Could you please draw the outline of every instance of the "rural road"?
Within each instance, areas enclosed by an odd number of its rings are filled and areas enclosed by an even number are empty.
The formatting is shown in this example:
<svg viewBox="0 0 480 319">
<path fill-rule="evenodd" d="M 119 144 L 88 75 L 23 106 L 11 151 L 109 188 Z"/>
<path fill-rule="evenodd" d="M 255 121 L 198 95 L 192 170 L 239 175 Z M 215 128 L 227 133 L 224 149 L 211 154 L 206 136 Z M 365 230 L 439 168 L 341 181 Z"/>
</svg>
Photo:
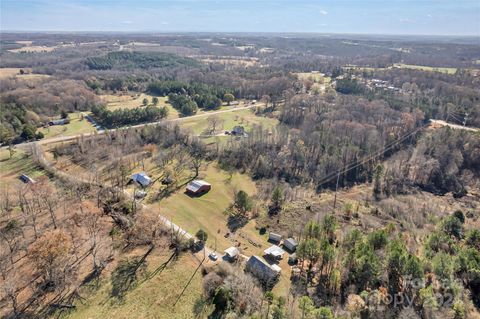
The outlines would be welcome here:
<svg viewBox="0 0 480 319">
<path fill-rule="evenodd" d="M 430 121 L 431 123 L 450 127 L 454 129 L 458 129 L 476 132 L 480 132 L 480 128 L 468 127 L 460 125 L 448 123 L 448 122 L 441 120 L 437 120 L 431 119 Z"/>
<path fill-rule="evenodd" d="M 243 107 L 237 107 L 225 110 L 216 111 L 204 113 L 196 115 L 171 119 L 163 119 L 159 121 L 129 126 L 113 129 L 108 130 L 108 132 L 112 132 L 132 128 L 139 128 L 149 126 L 153 126 L 165 123 L 172 122 L 180 122 L 200 118 L 208 117 L 212 115 L 215 115 L 224 113 L 235 112 L 253 108 L 254 107 L 262 105 L 261 103 L 258 103 Z M 20 148 L 24 147 L 28 147 L 36 143 L 43 145 L 48 145 L 48 144 L 74 140 L 82 136 L 85 137 L 104 134 L 106 130 L 96 131 L 97 132 L 86 133 L 68 136 L 63 136 L 22 143 L 13 146 Z M 1 149 L 5 149 L 9 146 L 2 146 Z"/>
</svg>

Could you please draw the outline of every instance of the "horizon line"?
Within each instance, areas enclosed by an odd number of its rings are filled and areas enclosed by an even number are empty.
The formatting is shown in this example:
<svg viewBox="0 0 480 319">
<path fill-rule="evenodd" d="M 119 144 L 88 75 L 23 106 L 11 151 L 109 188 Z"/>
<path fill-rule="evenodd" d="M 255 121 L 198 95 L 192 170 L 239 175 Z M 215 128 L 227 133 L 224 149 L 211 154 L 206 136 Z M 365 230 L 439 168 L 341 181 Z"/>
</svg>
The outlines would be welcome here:
<svg viewBox="0 0 480 319">
<path fill-rule="evenodd" d="M 113 34 L 117 33 L 126 34 L 150 34 L 154 33 L 171 34 L 200 34 L 204 33 L 211 34 L 258 34 L 297 34 L 320 35 L 347 35 L 370 36 L 388 36 L 435 37 L 465 37 L 480 38 L 480 34 L 426 34 L 392 33 L 366 33 L 344 32 L 331 32 L 309 31 L 179 31 L 171 30 L 167 31 L 153 30 L 131 30 L 127 31 L 117 30 L 71 30 L 67 31 L 55 30 L 0 30 L 0 34 L 7 33 L 28 33 L 32 34 L 35 33 L 66 34 L 71 33 L 94 34 L 108 33 Z"/>
</svg>

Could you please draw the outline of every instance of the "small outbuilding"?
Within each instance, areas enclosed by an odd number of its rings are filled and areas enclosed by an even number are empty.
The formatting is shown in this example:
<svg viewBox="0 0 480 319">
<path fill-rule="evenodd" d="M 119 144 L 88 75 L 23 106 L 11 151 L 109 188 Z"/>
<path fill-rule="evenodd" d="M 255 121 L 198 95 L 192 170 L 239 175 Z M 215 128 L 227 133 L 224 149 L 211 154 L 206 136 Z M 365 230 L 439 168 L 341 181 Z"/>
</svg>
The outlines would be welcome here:
<svg viewBox="0 0 480 319">
<path fill-rule="evenodd" d="M 211 188 L 211 184 L 205 181 L 201 180 L 194 180 L 187 185 L 186 190 L 188 194 L 193 195 L 200 195 L 208 192 Z"/>
<path fill-rule="evenodd" d="M 246 264 L 246 270 L 254 276 L 261 281 L 265 283 L 272 283 L 277 280 L 281 270 L 279 266 L 274 267 L 270 266 L 266 261 L 259 257 L 254 255 L 249 258 Z"/>
<path fill-rule="evenodd" d="M 139 173 L 132 175 L 131 179 L 139 184 L 144 187 L 148 186 L 151 182 L 151 178 L 143 172 Z"/>
<path fill-rule="evenodd" d="M 67 118 L 63 119 L 61 119 L 49 121 L 48 125 L 49 124 L 50 126 L 59 125 L 63 125 L 71 123 L 69 122 L 71 121 Z"/>
<path fill-rule="evenodd" d="M 35 182 L 36 181 L 27 175 L 23 174 L 19 176 L 19 179 L 23 182 L 28 184 L 29 183 L 34 184 Z"/>
<path fill-rule="evenodd" d="M 280 243 L 280 242 L 282 239 L 282 235 L 276 233 L 270 232 L 269 235 L 269 241 L 275 243 Z"/>
<path fill-rule="evenodd" d="M 291 252 L 295 252 L 298 245 L 298 243 L 293 238 L 289 238 L 285 240 L 284 240 L 283 244 L 286 249 Z"/>
<path fill-rule="evenodd" d="M 232 246 L 232 247 L 227 248 L 224 252 L 225 252 L 225 256 L 227 259 L 232 261 L 237 259 L 240 253 L 238 249 L 237 248 Z"/>
<path fill-rule="evenodd" d="M 274 260 L 277 260 L 282 259 L 285 252 L 283 249 L 276 245 L 273 245 L 265 250 L 264 251 L 264 255 Z"/>
<path fill-rule="evenodd" d="M 296 253 L 294 253 L 290 255 L 288 259 L 288 263 L 291 265 L 293 265 L 297 263 L 298 261 L 298 259 Z"/>
<path fill-rule="evenodd" d="M 233 126 L 232 132 L 231 130 L 232 135 L 240 136 L 244 136 L 245 134 L 245 128 L 242 126 L 235 126 L 234 128 Z"/>
</svg>

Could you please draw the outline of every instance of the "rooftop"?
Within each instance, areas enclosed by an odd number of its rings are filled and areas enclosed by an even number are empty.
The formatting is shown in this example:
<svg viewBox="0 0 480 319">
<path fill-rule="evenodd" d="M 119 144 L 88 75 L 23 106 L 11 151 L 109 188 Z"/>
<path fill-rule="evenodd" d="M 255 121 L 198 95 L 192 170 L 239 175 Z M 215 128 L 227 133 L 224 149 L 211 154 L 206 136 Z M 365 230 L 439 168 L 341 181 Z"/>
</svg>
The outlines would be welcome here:
<svg viewBox="0 0 480 319">
<path fill-rule="evenodd" d="M 282 257 L 285 252 L 283 249 L 276 245 L 273 245 L 265 250 L 264 249 L 264 254 L 267 255 L 271 255 L 275 257 Z"/>
<path fill-rule="evenodd" d="M 235 257 L 239 254 L 239 250 L 235 247 L 234 248 L 233 246 L 228 248 L 224 251 L 226 255 L 227 255 L 231 258 Z"/>
<path fill-rule="evenodd" d="M 187 185 L 187 189 L 190 191 L 195 192 L 199 190 L 202 186 L 211 186 L 211 184 L 203 180 L 194 180 Z"/>
</svg>

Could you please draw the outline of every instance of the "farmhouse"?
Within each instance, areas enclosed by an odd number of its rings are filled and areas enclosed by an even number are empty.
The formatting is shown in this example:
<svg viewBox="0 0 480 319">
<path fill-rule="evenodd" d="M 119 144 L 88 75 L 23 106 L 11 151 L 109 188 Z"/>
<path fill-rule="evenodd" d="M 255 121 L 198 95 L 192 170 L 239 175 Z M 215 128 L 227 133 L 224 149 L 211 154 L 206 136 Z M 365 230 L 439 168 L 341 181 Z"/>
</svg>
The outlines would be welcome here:
<svg viewBox="0 0 480 319">
<path fill-rule="evenodd" d="M 67 117 L 66 119 L 61 119 L 49 121 L 49 123 L 47 123 L 51 126 L 58 125 L 64 125 L 70 123 L 70 121 Z"/>
<path fill-rule="evenodd" d="M 236 260 L 239 254 L 239 250 L 235 247 L 232 247 L 234 246 L 228 248 L 224 251 L 225 253 L 225 257 L 229 260 Z"/>
<path fill-rule="evenodd" d="M 265 282 L 274 282 L 278 278 L 281 268 L 275 265 L 277 267 L 272 267 L 265 261 L 259 257 L 254 255 L 249 258 L 246 264 L 246 270 L 256 277 L 258 279 Z"/>
<path fill-rule="evenodd" d="M 285 248 L 291 252 L 295 252 L 296 248 L 297 248 L 298 244 L 293 238 L 289 238 L 285 240 L 284 240 L 283 244 Z"/>
<path fill-rule="evenodd" d="M 151 178 L 148 176 L 143 172 L 142 172 L 140 173 L 139 173 L 132 175 L 131 179 L 139 184 L 144 187 L 148 186 L 151 182 Z"/>
<path fill-rule="evenodd" d="M 194 180 L 187 185 L 186 190 L 188 194 L 193 195 L 198 195 L 203 194 L 207 192 L 211 189 L 211 184 L 205 181 L 201 180 Z"/>
<path fill-rule="evenodd" d="M 280 243 L 281 239 L 282 241 L 282 236 L 280 234 L 274 233 L 270 232 L 272 233 L 269 233 L 269 241 L 275 243 Z"/>
<path fill-rule="evenodd" d="M 276 245 L 272 245 L 272 246 L 268 248 L 265 250 L 264 251 L 265 256 L 274 260 L 278 260 L 283 258 L 283 254 L 286 252 L 283 249 Z"/>
</svg>

